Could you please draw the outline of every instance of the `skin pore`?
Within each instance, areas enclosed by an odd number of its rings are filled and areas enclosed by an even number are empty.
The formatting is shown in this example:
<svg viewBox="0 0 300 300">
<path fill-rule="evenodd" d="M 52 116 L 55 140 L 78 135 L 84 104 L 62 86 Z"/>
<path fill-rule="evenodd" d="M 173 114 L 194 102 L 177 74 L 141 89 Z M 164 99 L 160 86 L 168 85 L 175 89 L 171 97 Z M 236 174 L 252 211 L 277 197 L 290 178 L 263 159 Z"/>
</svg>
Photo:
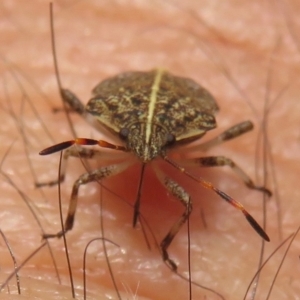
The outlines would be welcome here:
<svg viewBox="0 0 300 300">
<path fill-rule="evenodd" d="M 173 73 L 194 79 L 212 93 L 221 108 L 217 116 L 218 128 L 207 134 L 203 141 L 213 137 L 227 128 L 250 118 L 255 124 L 255 130 L 211 150 L 208 155 L 223 155 L 235 160 L 257 183 L 262 184 L 262 164 L 256 169 L 254 156 L 266 98 L 271 103 L 276 99 L 268 114 L 268 148 L 273 154 L 272 166 L 276 173 L 276 185 L 271 180 L 272 169 L 268 171 L 268 186 L 275 194 L 267 203 L 266 230 L 272 241 L 265 245 L 265 258 L 280 244 L 280 232 L 284 239 L 299 227 L 298 217 L 297 184 L 299 153 L 299 58 L 296 17 L 296 1 L 284 2 L 252 1 L 246 4 L 236 0 L 226 4 L 219 1 L 177 1 L 142 1 L 54 1 L 55 31 L 60 73 L 63 86 L 73 91 L 86 104 L 92 89 L 101 80 L 124 71 L 135 70 L 148 70 L 158 67 L 163 67 Z M 24 8 L 16 1 L 1 3 L 2 34 L 3 42 L 0 49 L 2 57 L 1 72 L 2 84 L 0 119 L 4 123 L 0 130 L 2 145 L 0 150 L 2 159 L 10 146 L 14 142 L 1 168 L 30 199 L 35 204 L 37 216 L 47 233 L 54 233 L 60 230 L 57 187 L 45 188 L 41 191 L 34 188 L 34 182 L 52 180 L 57 177 L 58 155 L 39 157 L 38 152 L 47 146 L 73 138 L 63 113 L 52 114 L 52 108 L 61 106 L 54 74 L 50 40 L 49 7 L 45 1 L 31 1 Z M 80 189 L 74 228 L 67 236 L 74 280 L 79 300 L 82 294 L 82 270 L 83 250 L 91 239 L 102 236 L 100 229 L 100 198 L 104 199 L 104 231 L 106 238 L 118 244 L 120 248 L 107 244 L 112 269 L 123 299 L 154 299 L 188 299 L 188 284 L 165 266 L 148 230 L 152 251 L 148 250 L 141 230 L 132 228 L 132 208 L 96 184 L 90 184 Z M 256 272 L 260 253 L 261 241 L 240 213 L 213 194 L 162 163 L 163 170 L 182 185 L 192 196 L 194 209 L 190 220 L 191 230 L 191 271 L 193 281 L 216 291 L 226 299 L 242 299 L 250 281 Z M 72 299 L 63 243 L 61 239 L 50 241 L 62 281 L 59 286 L 47 247 L 24 266 L 20 274 L 23 299 L 41 298 Z M 6 236 L 19 264 L 40 245 L 42 231 L 17 192 L 1 177 L 1 207 L 0 228 Z M 165 191 L 150 169 L 146 173 L 141 210 L 159 243 L 182 212 L 183 207 Z M 263 224 L 263 194 L 248 189 L 228 168 L 196 169 L 190 169 L 241 202 L 259 223 Z M 99 241 L 90 248 L 87 265 L 88 299 L 117 299 L 108 271 L 102 245 Z M 299 238 L 295 238 L 274 287 L 273 299 L 293 299 L 300 294 L 298 281 L 299 265 Z M 140 170 L 138 165 L 103 183 L 125 200 L 134 203 Z M 175 238 L 169 250 L 170 255 L 178 265 L 178 272 L 187 277 L 187 230 L 184 226 Z M 64 220 L 66 215 L 72 184 L 84 170 L 79 160 L 69 159 L 65 183 L 61 184 Z M 280 250 L 267 265 L 259 280 L 257 299 L 265 299 L 284 252 Z M 24 74 L 38 85 L 48 101 L 20 75 L 20 82 L 54 140 L 49 138 L 33 113 L 15 80 L 10 74 L 11 69 L 18 74 Z M 72 116 L 79 137 L 105 138 L 76 116 Z M 4 281 L 13 268 L 7 247 L 1 241 L 1 281 Z M 217 295 L 193 285 L 193 299 L 221 299 Z M 28 152 L 38 179 L 34 179 L 27 161 L 25 148 Z M 10 282 L 10 294 L 16 294 L 15 279 Z M 25 147 L 20 128 L 26 128 L 24 134 L 28 148 Z M 9 300 L 6 287 L 0 296 Z M 268 73 L 272 75 L 271 84 L 267 84 Z M 280 197 L 280 206 L 276 205 L 276 195 Z M 280 225 L 277 218 L 278 209 L 281 215 Z M 19 295 L 10 295 L 11 299 L 19 299 Z"/>
</svg>

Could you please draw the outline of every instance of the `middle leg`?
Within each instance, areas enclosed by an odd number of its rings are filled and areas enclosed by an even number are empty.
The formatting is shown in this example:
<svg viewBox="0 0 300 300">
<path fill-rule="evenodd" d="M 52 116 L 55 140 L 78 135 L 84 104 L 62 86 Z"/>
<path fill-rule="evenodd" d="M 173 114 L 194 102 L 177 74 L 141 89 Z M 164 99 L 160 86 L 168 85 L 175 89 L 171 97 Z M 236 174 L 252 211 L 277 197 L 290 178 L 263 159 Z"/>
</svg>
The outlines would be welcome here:
<svg viewBox="0 0 300 300">
<path fill-rule="evenodd" d="M 237 165 L 230 159 L 226 157 L 222 156 L 209 156 L 207 157 L 202 157 L 194 159 L 187 161 L 191 163 L 190 164 L 202 167 L 212 167 L 229 166 L 243 181 L 248 188 L 260 191 L 264 193 L 268 196 L 270 197 L 272 194 L 268 189 L 262 186 L 259 186 L 255 185 L 252 179 Z"/>
</svg>

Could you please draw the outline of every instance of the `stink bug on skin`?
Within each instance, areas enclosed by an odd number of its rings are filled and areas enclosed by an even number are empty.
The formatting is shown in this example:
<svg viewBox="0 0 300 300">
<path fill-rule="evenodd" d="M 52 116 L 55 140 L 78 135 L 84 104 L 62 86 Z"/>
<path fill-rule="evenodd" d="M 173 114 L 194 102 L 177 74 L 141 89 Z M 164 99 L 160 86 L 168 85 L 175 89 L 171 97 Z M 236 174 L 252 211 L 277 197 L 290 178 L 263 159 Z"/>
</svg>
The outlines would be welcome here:
<svg viewBox="0 0 300 300">
<path fill-rule="evenodd" d="M 93 96 L 85 106 L 70 90 L 60 89 L 63 100 L 68 106 L 90 122 L 98 129 L 104 127 L 120 138 L 120 143 L 116 145 L 103 140 L 98 140 L 86 138 L 77 138 L 47 148 L 40 152 L 41 155 L 46 155 L 66 149 L 62 160 L 66 161 L 70 156 L 94 159 L 101 159 L 101 148 L 109 148 L 115 150 L 117 154 L 125 154 L 138 158 L 141 164 L 140 181 L 138 188 L 138 196 L 134 205 L 133 226 L 135 226 L 139 218 L 140 205 L 144 174 L 149 162 L 160 158 L 202 186 L 213 191 L 234 207 L 242 212 L 247 220 L 254 229 L 264 240 L 269 241 L 269 237 L 256 221 L 246 210 L 242 204 L 200 177 L 194 175 L 185 168 L 185 163 L 201 167 L 228 166 L 243 180 L 247 187 L 260 191 L 270 196 L 270 191 L 264 187 L 256 186 L 247 174 L 230 159 L 222 156 L 216 156 L 192 158 L 182 163 L 171 158 L 171 154 L 174 149 L 199 139 L 216 127 L 215 115 L 218 110 L 218 106 L 210 93 L 191 79 L 176 76 L 162 69 L 158 69 L 147 72 L 131 72 L 123 73 L 100 82 L 93 90 Z M 174 270 L 178 269 L 175 262 L 169 258 L 168 248 L 179 230 L 187 220 L 192 210 L 192 200 L 188 193 L 175 181 L 160 170 L 155 170 L 158 178 L 168 191 L 184 205 L 185 211 L 179 219 L 171 228 L 160 244 L 162 259 Z M 76 210 L 79 187 L 83 184 L 100 180 L 118 174 L 138 160 L 125 158 L 122 162 L 106 166 L 83 174 L 74 183 L 64 230 L 57 233 L 44 235 L 44 238 L 60 237 L 72 229 Z M 239 136 L 251 130 L 253 126 L 252 122 L 245 121 L 230 128 L 211 140 L 196 146 L 197 150 L 204 151 L 221 143 Z M 85 148 L 89 145 L 98 145 L 100 149 Z M 60 182 L 64 179 L 65 171 L 63 167 Z M 46 184 L 51 185 L 59 182 L 54 181 Z"/>
</svg>

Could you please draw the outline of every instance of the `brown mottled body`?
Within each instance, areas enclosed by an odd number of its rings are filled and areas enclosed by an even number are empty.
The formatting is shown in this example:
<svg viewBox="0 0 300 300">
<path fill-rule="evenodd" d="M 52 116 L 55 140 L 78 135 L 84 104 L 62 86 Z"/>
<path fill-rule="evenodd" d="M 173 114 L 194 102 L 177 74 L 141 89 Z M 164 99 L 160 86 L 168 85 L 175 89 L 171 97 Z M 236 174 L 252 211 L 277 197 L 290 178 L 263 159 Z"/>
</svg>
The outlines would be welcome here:
<svg viewBox="0 0 300 300">
<path fill-rule="evenodd" d="M 214 115 L 218 110 L 218 106 L 212 96 L 203 88 L 191 79 L 175 76 L 161 69 L 148 72 L 129 72 L 118 75 L 103 81 L 93 89 L 94 96 L 88 103 L 85 110 L 96 117 L 99 122 L 115 132 L 126 138 L 128 145 L 128 149 L 132 151 L 145 162 L 150 160 L 161 154 L 164 147 L 170 142 L 184 142 L 197 139 L 204 135 L 207 131 L 216 127 L 216 123 Z M 123 133 L 125 128 L 127 135 Z"/>
<path fill-rule="evenodd" d="M 62 98 L 74 110 L 90 121 L 90 117 L 93 116 L 93 126 L 97 122 L 109 129 L 112 133 L 120 137 L 125 145 L 115 145 L 106 141 L 83 138 L 78 138 L 55 145 L 43 150 L 40 154 L 44 155 L 63 150 L 75 144 L 76 148 L 67 149 L 64 155 L 64 161 L 60 181 L 64 180 L 65 170 L 65 163 L 69 156 L 99 159 L 103 157 L 101 150 L 91 149 L 87 151 L 81 146 L 93 145 L 116 150 L 120 153 L 132 152 L 142 163 L 138 193 L 134 208 L 133 226 L 139 220 L 140 203 L 144 171 L 148 162 L 159 157 L 196 182 L 218 194 L 221 198 L 242 212 L 249 223 L 262 238 L 269 241 L 269 237 L 256 221 L 246 210 L 243 205 L 215 187 L 210 183 L 192 174 L 168 156 L 168 151 L 172 146 L 189 142 L 199 139 L 208 131 L 216 127 L 215 114 L 219 108 L 210 93 L 192 80 L 186 78 L 175 76 L 161 69 L 148 72 L 128 72 L 107 79 L 98 84 L 93 90 L 93 96 L 88 103 L 85 108 L 79 99 L 69 90 L 61 89 Z M 189 216 L 192 210 L 192 201 L 188 193 L 176 182 L 159 170 L 155 169 L 158 178 L 161 182 L 185 207 L 184 213 L 172 227 L 160 244 L 163 259 L 174 271 L 178 267 L 169 257 L 167 250 L 172 241 Z M 132 163 L 125 159 L 122 163 L 109 165 L 82 175 L 76 181 L 73 186 L 68 214 L 63 230 L 55 234 L 45 235 L 44 238 L 59 237 L 68 231 L 72 229 L 76 210 L 79 187 L 83 184 L 104 179 L 119 173 L 126 169 Z M 184 163 L 200 167 L 229 166 L 240 177 L 249 188 L 271 195 L 270 191 L 263 187 L 256 186 L 248 175 L 230 159 L 222 156 L 202 157 L 188 160 Z M 196 147 L 196 149 L 204 151 L 221 143 L 236 137 L 252 129 L 254 125 L 249 121 L 245 121 L 228 129 L 215 138 Z M 52 185 L 56 182 L 52 181 L 47 185 Z"/>
</svg>

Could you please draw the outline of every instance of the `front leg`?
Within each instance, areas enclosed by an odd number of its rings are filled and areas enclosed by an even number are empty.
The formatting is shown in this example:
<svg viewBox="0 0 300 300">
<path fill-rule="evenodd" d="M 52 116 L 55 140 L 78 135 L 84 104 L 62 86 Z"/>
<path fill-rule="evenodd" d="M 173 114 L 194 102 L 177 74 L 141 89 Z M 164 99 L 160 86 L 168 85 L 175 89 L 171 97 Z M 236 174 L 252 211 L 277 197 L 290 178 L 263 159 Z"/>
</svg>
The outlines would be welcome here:
<svg viewBox="0 0 300 300">
<path fill-rule="evenodd" d="M 61 92 L 62 99 L 64 102 L 68 104 L 72 111 L 73 111 L 79 114 L 79 115 L 83 115 L 85 112 L 85 107 L 83 103 L 81 101 L 74 93 L 67 89 L 61 89 L 60 94 Z"/>
<path fill-rule="evenodd" d="M 85 111 L 85 107 L 83 103 L 81 101 L 74 93 L 67 89 L 61 89 L 60 92 L 61 98 L 64 103 L 67 104 L 67 105 L 71 112 L 74 112 L 84 117 Z M 64 108 L 55 108 L 52 110 L 56 113 L 64 110 Z"/>
</svg>

